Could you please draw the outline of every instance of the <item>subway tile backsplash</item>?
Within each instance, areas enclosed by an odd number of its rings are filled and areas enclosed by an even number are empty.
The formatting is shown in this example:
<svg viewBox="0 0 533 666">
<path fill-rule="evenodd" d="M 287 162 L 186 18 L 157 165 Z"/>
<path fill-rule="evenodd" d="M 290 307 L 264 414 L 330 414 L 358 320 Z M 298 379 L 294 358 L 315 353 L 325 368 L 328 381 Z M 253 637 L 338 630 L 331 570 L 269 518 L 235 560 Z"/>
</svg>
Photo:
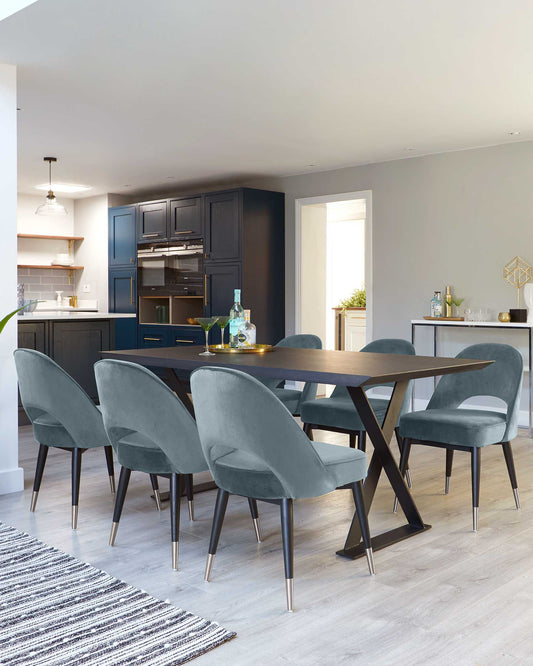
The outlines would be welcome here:
<svg viewBox="0 0 533 666">
<path fill-rule="evenodd" d="M 71 285 L 68 284 L 68 270 L 25 268 L 18 268 L 18 283 L 24 283 L 24 298 L 27 300 L 56 300 L 56 291 L 62 291 L 64 297 L 76 294 L 76 278 L 75 271 L 72 271 Z"/>
</svg>

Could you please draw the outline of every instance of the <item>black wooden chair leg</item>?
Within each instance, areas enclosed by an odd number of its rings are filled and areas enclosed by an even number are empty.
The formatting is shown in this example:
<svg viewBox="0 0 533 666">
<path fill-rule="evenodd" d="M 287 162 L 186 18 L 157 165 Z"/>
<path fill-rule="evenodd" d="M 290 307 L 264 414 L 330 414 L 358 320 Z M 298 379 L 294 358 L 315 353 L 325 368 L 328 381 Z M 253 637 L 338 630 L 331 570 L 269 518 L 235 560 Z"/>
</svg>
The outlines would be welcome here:
<svg viewBox="0 0 533 666">
<path fill-rule="evenodd" d="M 38 456 L 33 487 L 33 491 L 30 506 L 30 511 L 33 512 L 35 511 L 36 505 L 44 470 L 45 465 L 48 453 L 48 447 L 41 444 L 39 448 Z"/>
<path fill-rule="evenodd" d="M 72 449 L 72 464 L 71 468 L 72 484 L 72 529 L 77 529 L 79 496 L 81 472 L 82 452 L 80 448 L 76 447 Z"/>
<path fill-rule="evenodd" d="M 358 432 L 358 447 L 360 451 L 366 452 L 366 432 L 367 431 L 363 430 Z"/>
<path fill-rule="evenodd" d="M 249 507 L 253 523 L 254 530 L 257 542 L 260 543 L 262 541 L 260 532 L 258 519 L 259 519 L 257 503 L 256 499 L 248 498 Z"/>
<path fill-rule="evenodd" d="M 291 613 L 293 610 L 293 601 L 294 591 L 293 582 L 294 580 L 293 567 L 293 503 L 292 499 L 283 498 L 280 506 L 284 561 L 286 589 L 287 609 Z"/>
<path fill-rule="evenodd" d="M 446 449 L 446 460 L 445 483 L 445 494 L 449 494 L 451 476 L 453 463 L 454 449 Z"/>
<path fill-rule="evenodd" d="M 225 514 L 229 496 L 228 492 L 219 488 L 218 490 L 214 514 L 211 533 L 205 572 L 204 579 L 208 583 L 212 569 Z"/>
<path fill-rule="evenodd" d="M 357 434 L 354 432 L 350 432 L 349 435 L 349 447 L 352 448 L 356 448 L 357 440 Z"/>
<path fill-rule="evenodd" d="M 162 510 L 161 499 L 159 485 L 157 475 L 153 474 L 149 474 L 157 510 L 160 511 Z"/>
<path fill-rule="evenodd" d="M 473 531 L 478 532 L 479 495 L 480 493 L 480 447 L 473 447 L 471 455 L 471 465 L 472 487 L 473 520 Z"/>
<path fill-rule="evenodd" d="M 193 482 L 193 475 L 188 473 L 185 477 L 186 492 L 188 503 L 189 520 L 194 522 L 194 505 Z"/>
<path fill-rule="evenodd" d="M 368 566 L 371 575 L 375 575 L 375 571 L 373 557 L 370 532 L 367 515 L 364 502 L 362 481 L 353 482 L 352 490 L 355 503 L 358 520 L 360 525 L 362 540 L 365 547 Z"/>
<path fill-rule="evenodd" d="M 115 494 L 116 490 L 115 486 L 114 467 L 113 454 L 113 450 L 111 446 L 104 446 L 106 460 L 109 478 L 111 491 L 112 494 Z"/>
<path fill-rule="evenodd" d="M 311 424 L 307 423 L 304 423 L 303 426 L 303 430 L 310 440 L 313 441 L 313 435 L 312 428 Z"/>
<path fill-rule="evenodd" d="M 410 454 L 411 448 L 411 440 L 407 438 L 403 438 L 401 449 L 400 464 L 399 466 L 400 472 L 404 478 L 408 467 L 408 462 Z M 395 497 L 393 508 L 393 513 L 397 513 L 398 507 L 399 502 L 397 497 Z"/>
<path fill-rule="evenodd" d="M 172 553 L 172 569 L 177 570 L 178 568 L 179 546 L 179 532 L 180 510 L 181 484 L 181 475 L 173 473 L 170 477 L 170 507 L 171 529 Z"/>
<path fill-rule="evenodd" d="M 119 478 L 118 489 L 116 496 L 113 516 L 113 520 L 110 534 L 109 543 L 110 547 L 114 545 L 121 515 L 131 474 L 131 470 L 125 467 L 121 467 Z"/>
<path fill-rule="evenodd" d="M 517 480 L 513 457 L 512 450 L 510 442 L 503 442 L 502 446 L 506 464 L 515 500 L 516 508 L 520 510 L 520 503 Z"/>
</svg>

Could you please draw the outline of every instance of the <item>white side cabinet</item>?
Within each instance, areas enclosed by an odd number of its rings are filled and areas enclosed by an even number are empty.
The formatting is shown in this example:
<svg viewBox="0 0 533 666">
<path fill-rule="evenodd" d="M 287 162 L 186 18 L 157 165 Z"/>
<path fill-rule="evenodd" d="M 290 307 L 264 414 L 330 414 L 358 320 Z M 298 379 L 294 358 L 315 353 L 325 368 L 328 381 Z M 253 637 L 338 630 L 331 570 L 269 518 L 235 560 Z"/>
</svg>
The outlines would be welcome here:
<svg viewBox="0 0 533 666">
<path fill-rule="evenodd" d="M 339 309 L 335 309 L 336 323 L 336 334 L 335 338 L 336 342 L 335 349 L 350 351 L 359 351 L 366 343 L 366 310 L 354 308 L 347 308 L 343 314 Z"/>
</svg>

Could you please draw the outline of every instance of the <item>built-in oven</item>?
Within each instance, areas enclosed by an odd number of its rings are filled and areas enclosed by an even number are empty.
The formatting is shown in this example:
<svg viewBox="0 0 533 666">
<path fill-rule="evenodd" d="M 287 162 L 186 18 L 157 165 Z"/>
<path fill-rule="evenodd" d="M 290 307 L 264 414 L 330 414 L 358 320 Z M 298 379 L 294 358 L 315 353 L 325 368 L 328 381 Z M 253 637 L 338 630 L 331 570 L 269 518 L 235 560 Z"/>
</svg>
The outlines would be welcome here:
<svg viewBox="0 0 533 666">
<path fill-rule="evenodd" d="M 195 317 L 203 316 L 205 280 L 203 245 L 197 241 L 185 241 L 181 243 L 161 243 L 139 246 L 137 256 L 139 308 L 140 323 L 181 324 L 193 324 Z"/>
</svg>

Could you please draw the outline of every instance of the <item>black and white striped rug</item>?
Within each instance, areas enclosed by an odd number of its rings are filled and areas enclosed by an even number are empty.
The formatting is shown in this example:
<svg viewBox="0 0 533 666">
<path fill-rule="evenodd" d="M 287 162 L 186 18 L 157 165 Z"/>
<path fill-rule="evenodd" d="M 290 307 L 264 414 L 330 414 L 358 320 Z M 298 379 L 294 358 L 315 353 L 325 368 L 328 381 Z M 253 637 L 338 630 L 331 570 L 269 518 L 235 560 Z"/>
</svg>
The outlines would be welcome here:
<svg viewBox="0 0 533 666">
<path fill-rule="evenodd" d="M 226 630 L 215 623 L 193 615 L 155 598 L 18 530 L 0 523 L 0 665 L 5 666 L 118 666 L 126 664 L 165 666 L 182 664 L 233 638 L 236 634 Z"/>
</svg>

